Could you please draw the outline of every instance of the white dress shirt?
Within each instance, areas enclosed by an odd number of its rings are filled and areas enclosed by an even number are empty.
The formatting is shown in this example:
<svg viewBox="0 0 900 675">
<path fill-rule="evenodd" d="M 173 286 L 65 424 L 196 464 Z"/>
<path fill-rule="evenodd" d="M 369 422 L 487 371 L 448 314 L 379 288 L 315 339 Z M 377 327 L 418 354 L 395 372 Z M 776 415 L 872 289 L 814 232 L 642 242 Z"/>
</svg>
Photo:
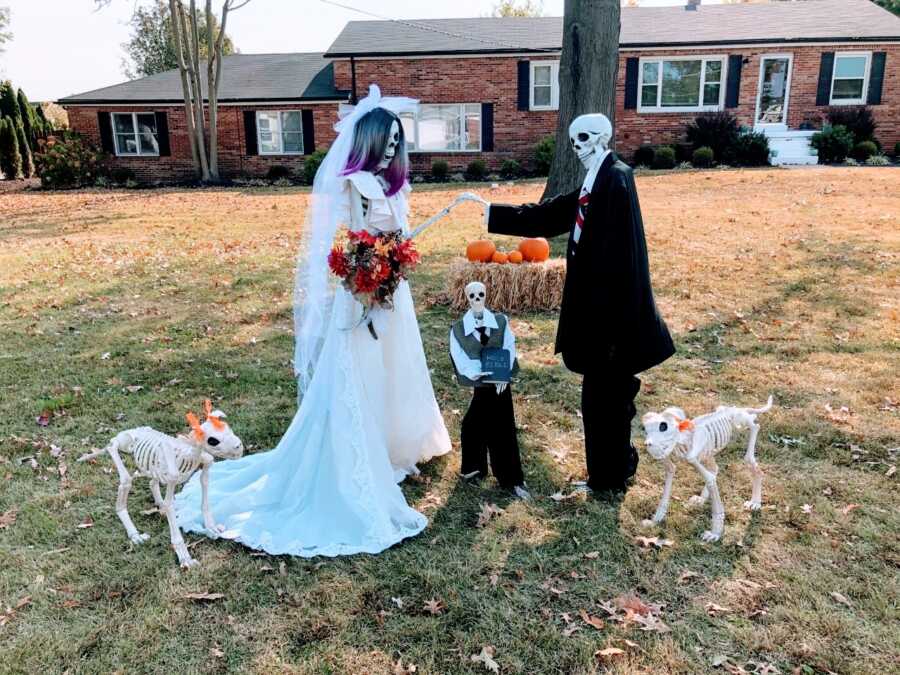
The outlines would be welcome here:
<svg viewBox="0 0 900 675">
<path fill-rule="evenodd" d="M 476 380 L 478 375 L 482 372 L 481 360 L 469 358 L 456 339 L 452 329 L 450 333 L 450 349 L 451 357 L 458 372 L 469 379 Z M 481 319 L 476 318 L 471 309 L 463 316 L 463 329 L 466 336 L 476 333 L 479 327 L 485 327 L 485 333 L 489 338 L 493 330 L 500 329 L 493 313 L 485 308 Z M 510 327 L 508 318 L 503 338 L 503 348 L 510 352 L 510 365 L 515 362 L 516 354 L 515 337 Z"/>
</svg>

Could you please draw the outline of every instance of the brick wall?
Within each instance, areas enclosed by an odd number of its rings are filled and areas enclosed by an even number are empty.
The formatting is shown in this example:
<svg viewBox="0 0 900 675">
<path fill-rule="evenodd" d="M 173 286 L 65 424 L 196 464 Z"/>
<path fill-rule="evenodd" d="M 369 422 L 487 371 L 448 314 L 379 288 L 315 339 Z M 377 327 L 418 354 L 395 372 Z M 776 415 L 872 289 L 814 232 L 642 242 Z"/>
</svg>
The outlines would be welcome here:
<svg viewBox="0 0 900 675">
<path fill-rule="evenodd" d="M 527 166 L 532 163 L 535 142 L 556 130 L 557 112 L 517 110 L 517 63 L 521 57 L 495 57 L 356 60 L 357 95 L 364 95 L 370 82 L 378 83 L 385 95 L 410 95 L 426 103 L 494 103 L 494 152 L 484 153 L 412 153 L 413 170 L 427 173 L 435 159 L 445 159 L 454 171 L 463 170 L 471 160 L 481 156 L 495 170 L 507 158 L 515 158 Z M 793 54 L 788 118 L 789 128 L 795 128 L 805 121 L 819 118 L 826 109 L 815 106 L 821 51 L 887 51 L 882 104 L 872 107 L 878 126 L 877 135 L 886 149 L 891 150 L 900 139 L 900 45 L 862 46 L 851 45 L 846 47 L 799 46 L 761 49 L 707 49 L 691 51 L 691 55 L 714 54 L 718 55 L 739 54 L 744 57 L 738 107 L 730 109 L 744 126 L 753 126 L 761 56 L 765 54 Z M 219 148 L 222 177 L 263 176 L 272 164 L 301 168 L 304 156 L 247 156 L 243 125 L 244 109 L 313 109 L 317 148 L 324 148 L 333 140 L 337 103 L 307 105 L 225 106 L 220 107 Z M 627 158 L 642 144 L 674 143 L 683 140 L 685 126 L 697 113 L 641 113 L 623 108 L 626 58 L 687 53 L 683 51 L 621 52 L 617 88 L 616 149 Z M 131 167 L 142 181 L 191 179 L 193 174 L 182 106 L 163 107 L 106 107 L 106 111 L 165 110 L 168 114 L 172 157 L 150 158 L 114 158 L 115 165 Z M 97 107 L 68 107 L 71 128 L 88 134 L 98 145 Z M 337 89 L 351 89 L 350 60 L 337 60 L 334 69 Z"/>
<path fill-rule="evenodd" d="M 248 155 L 244 129 L 243 110 L 312 110 L 316 148 L 327 148 L 334 138 L 333 125 L 337 105 L 328 103 L 306 105 L 240 106 L 220 105 L 218 120 L 218 145 L 220 176 L 226 178 L 264 176 L 271 166 L 282 165 L 295 170 L 301 169 L 306 158 L 302 155 Z M 71 128 L 88 136 L 96 145 L 100 146 L 100 133 L 97 112 L 167 112 L 171 156 L 163 157 L 111 157 L 111 166 L 133 169 L 138 181 L 144 182 L 190 180 L 195 177 L 183 106 L 117 106 L 95 107 L 69 106 L 68 111 Z"/>
</svg>

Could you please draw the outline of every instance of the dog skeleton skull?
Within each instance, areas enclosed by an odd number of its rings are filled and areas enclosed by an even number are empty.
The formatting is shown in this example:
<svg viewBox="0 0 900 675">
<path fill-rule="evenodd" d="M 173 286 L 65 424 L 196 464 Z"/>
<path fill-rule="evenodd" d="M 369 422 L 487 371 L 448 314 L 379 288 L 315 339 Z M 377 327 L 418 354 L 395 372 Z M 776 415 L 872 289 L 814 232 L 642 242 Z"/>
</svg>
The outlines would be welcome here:
<svg viewBox="0 0 900 675">
<path fill-rule="evenodd" d="M 569 135 L 573 150 L 586 168 L 590 168 L 593 161 L 606 150 L 612 136 L 612 126 L 609 120 L 604 114 L 587 114 L 578 116 L 569 126 Z"/>
<path fill-rule="evenodd" d="M 390 129 L 388 141 L 381 161 L 378 165 L 380 169 L 386 169 L 396 154 L 400 139 L 400 128 L 398 122 L 395 120 L 392 124 Z"/>
<path fill-rule="evenodd" d="M 486 288 L 483 283 L 475 281 L 468 284 L 465 288 L 465 292 L 471 309 L 476 316 L 482 316 L 485 308 Z"/>
</svg>

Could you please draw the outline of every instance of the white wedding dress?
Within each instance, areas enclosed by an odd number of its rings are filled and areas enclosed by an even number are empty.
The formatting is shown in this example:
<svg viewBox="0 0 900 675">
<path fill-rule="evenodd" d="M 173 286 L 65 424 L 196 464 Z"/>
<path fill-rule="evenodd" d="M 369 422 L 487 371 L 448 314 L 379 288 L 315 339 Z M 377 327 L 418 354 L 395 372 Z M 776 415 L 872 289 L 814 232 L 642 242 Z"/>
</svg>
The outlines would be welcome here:
<svg viewBox="0 0 900 675">
<path fill-rule="evenodd" d="M 202 522 L 199 479 L 196 475 L 175 498 L 179 525 L 187 530 L 234 540 L 269 553 L 310 557 L 379 552 L 423 530 L 428 519 L 408 505 L 397 481 L 416 471 L 416 464 L 451 450 L 450 439 L 434 395 L 409 285 L 403 280 L 395 293 L 393 310 L 375 308 L 370 314 L 378 339 L 373 338 L 366 324 L 360 324 L 362 306 L 343 288 L 337 290 L 317 365 L 292 423 L 274 450 L 213 464 L 209 489 L 211 510 L 216 523 L 224 526 L 221 533 L 207 533 Z M 355 230 L 382 231 L 400 229 L 407 233 L 408 185 L 389 198 L 385 194 L 383 180 L 365 171 L 341 179 L 337 218 Z"/>
</svg>

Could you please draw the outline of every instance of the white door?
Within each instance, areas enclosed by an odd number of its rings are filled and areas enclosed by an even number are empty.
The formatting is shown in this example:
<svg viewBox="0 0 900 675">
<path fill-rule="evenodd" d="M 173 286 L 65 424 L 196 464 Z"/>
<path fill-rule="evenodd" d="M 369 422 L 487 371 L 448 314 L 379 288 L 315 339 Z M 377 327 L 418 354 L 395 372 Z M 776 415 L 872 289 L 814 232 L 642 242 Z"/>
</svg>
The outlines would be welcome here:
<svg viewBox="0 0 900 675">
<path fill-rule="evenodd" d="M 763 56 L 761 60 L 755 126 L 780 125 L 786 125 L 789 98 L 791 69 L 792 59 L 790 55 L 776 55 L 772 56 Z"/>
</svg>

